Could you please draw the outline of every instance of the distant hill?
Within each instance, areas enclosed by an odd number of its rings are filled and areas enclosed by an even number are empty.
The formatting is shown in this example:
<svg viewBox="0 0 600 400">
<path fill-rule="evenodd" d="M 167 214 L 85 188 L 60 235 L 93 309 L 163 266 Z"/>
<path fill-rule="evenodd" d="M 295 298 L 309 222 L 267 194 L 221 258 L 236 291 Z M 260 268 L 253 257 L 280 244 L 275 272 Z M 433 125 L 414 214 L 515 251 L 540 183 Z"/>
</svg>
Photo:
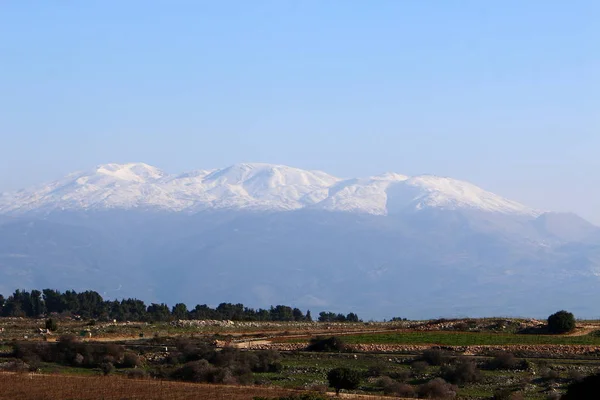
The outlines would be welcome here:
<svg viewBox="0 0 600 400">
<path fill-rule="evenodd" d="M 429 176 L 410 177 L 393 173 L 367 178 L 341 179 L 322 172 L 265 164 L 239 164 L 220 170 L 201 170 L 173 176 L 146 164 L 107 164 L 86 172 L 79 172 L 43 186 L 0 195 L 0 294 L 19 288 L 95 289 L 109 296 L 134 296 L 149 301 L 200 303 L 238 302 L 257 307 L 273 304 L 292 304 L 302 307 L 356 312 L 364 318 L 512 315 L 544 316 L 565 307 L 579 316 L 598 317 L 595 305 L 600 301 L 600 229 L 575 215 L 544 212 L 530 208 L 456 179 Z"/>
</svg>

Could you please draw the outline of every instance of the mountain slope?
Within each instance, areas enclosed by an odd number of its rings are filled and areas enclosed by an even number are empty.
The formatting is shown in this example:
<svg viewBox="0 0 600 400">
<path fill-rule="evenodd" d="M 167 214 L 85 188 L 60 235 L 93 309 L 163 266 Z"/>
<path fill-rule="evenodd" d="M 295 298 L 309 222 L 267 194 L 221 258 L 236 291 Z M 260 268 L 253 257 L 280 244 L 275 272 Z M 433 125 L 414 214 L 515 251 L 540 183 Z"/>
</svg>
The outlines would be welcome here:
<svg viewBox="0 0 600 400">
<path fill-rule="evenodd" d="M 76 173 L 41 187 L 0 196 L 0 294 L 20 288 L 94 289 L 109 297 L 139 297 L 146 301 L 198 303 L 242 302 L 255 308 L 284 303 L 315 310 L 354 311 L 367 318 L 510 315 L 543 317 L 563 307 L 582 317 L 597 318 L 594 306 L 600 299 L 600 229 L 572 214 L 542 213 L 462 181 L 432 176 L 411 177 L 391 173 L 366 178 L 340 179 L 324 173 L 268 164 L 239 164 L 220 170 L 198 170 L 173 176 L 145 164 L 108 164 L 87 172 Z"/>
<path fill-rule="evenodd" d="M 52 183 L 28 190 L 3 195 L 0 199 L 0 213 L 20 214 L 33 211 L 122 209 L 146 209 L 193 212 L 211 209 L 248 209 L 277 211 L 307 208 L 311 209 L 384 215 L 394 212 L 427 208 L 460 209 L 474 209 L 497 213 L 536 216 L 539 212 L 486 191 L 468 183 L 448 178 L 429 176 L 408 177 L 403 175 L 391 173 L 373 177 L 343 180 L 319 171 L 306 171 L 281 165 L 261 164 L 238 164 L 219 170 L 201 170 L 179 175 L 170 175 L 154 167 L 142 163 L 101 165 L 89 172 L 74 173 Z"/>
</svg>

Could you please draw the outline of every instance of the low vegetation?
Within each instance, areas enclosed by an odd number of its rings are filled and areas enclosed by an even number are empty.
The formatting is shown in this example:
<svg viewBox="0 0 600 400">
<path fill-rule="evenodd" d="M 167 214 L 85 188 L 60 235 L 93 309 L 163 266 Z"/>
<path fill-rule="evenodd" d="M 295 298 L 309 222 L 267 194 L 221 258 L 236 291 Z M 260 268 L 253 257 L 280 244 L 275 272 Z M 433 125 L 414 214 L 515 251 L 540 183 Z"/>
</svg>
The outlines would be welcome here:
<svg viewBox="0 0 600 400">
<path fill-rule="evenodd" d="M 306 347 L 296 346 L 294 351 L 277 351 L 268 346 L 263 350 L 245 350 L 242 345 L 254 341 L 271 343 L 259 334 L 224 327 L 212 332 L 197 328 L 179 328 L 168 335 L 137 335 L 114 342 L 94 341 L 93 337 L 68 333 L 80 329 L 84 332 L 112 325 L 96 320 L 79 321 L 75 318 L 53 315 L 38 319 L 0 319 L 0 326 L 12 331 L 26 325 L 29 330 L 52 331 L 32 338 L 0 342 L 0 371 L 34 372 L 69 374 L 83 380 L 103 375 L 117 386 L 127 379 L 138 382 L 171 381 L 173 385 L 209 385 L 227 393 L 230 387 L 247 388 L 252 397 L 202 397 L 209 399 L 229 398 L 307 400 L 322 400 L 340 392 L 372 397 L 387 396 L 406 398 L 471 399 L 536 399 L 541 400 L 558 399 L 563 393 L 575 398 L 596 381 L 592 377 L 600 366 L 600 358 L 592 346 L 587 353 L 575 352 L 568 354 L 569 346 L 563 344 L 597 343 L 596 325 L 583 331 L 579 328 L 580 336 L 501 333 L 495 330 L 474 332 L 482 326 L 496 326 L 496 322 L 472 320 L 415 324 L 412 331 L 410 321 L 397 321 L 387 324 L 354 324 L 350 333 L 344 336 L 346 324 L 332 323 L 297 325 Z M 372 345 L 383 340 L 406 346 L 387 353 L 355 347 L 357 343 Z M 289 333 L 286 323 L 275 325 L 270 325 L 269 335 L 293 338 L 298 334 Z M 114 329 L 129 329 L 136 333 L 139 327 L 175 326 L 170 323 L 138 324 L 114 324 Z M 480 345 L 494 344 L 490 351 L 472 354 L 464 343 Z M 58 397 L 54 392 L 65 394 L 59 388 L 43 398 L 85 398 L 74 391 L 66 397 Z M 280 388 L 293 391 L 257 393 L 256 387 Z M 565 354 L 559 357 L 552 352 L 557 344 Z M 544 348 L 545 353 L 535 354 L 536 344 Z M 89 399 L 111 398 L 105 391 L 103 396 L 93 397 L 91 393 Z M 449 330 L 418 330 L 434 326 Z M 523 351 L 523 345 L 533 346 L 529 353 Z M 246 339 L 235 342 L 236 335 Z M 17 394 L 7 398 L 25 398 Z M 360 333 L 363 329 L 377 332 Z M 261 329 L 261 322 L 253 327 Z M 306 336 L 314 332 L 310 341 Z"/>
</svg>

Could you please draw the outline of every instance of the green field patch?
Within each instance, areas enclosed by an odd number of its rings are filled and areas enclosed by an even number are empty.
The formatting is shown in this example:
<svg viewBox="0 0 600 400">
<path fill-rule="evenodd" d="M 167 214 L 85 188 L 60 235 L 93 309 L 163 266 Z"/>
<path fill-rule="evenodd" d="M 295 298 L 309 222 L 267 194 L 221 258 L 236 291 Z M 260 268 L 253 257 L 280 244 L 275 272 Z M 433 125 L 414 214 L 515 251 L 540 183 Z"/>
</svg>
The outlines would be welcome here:
<svg viewBox="0 0 600 400">
<path fill-rule="evenodd" d="M 510 334 L 492 333 L 452 332 L 396 332 L 394 333 L 383 333 L 348 335 L 342 337 L 344 342 L 348 344 L 414 344 L 450 346 L 494 345 L 600 345 L 600 337 L 594 336 L 577 336 L 543 335 Z"/>
</svg>

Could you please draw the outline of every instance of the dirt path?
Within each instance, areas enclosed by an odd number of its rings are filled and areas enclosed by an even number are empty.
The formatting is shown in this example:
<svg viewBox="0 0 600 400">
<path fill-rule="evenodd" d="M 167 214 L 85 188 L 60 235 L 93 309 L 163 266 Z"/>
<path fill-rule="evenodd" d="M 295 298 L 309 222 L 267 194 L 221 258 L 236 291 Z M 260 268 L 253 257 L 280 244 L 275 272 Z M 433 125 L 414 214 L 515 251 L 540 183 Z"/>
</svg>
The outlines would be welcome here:
<svg viewBox="0 0 600 400">
<path fill-rule="evenodd" d="M 565 336 L 573 336 L 571 337 L 583 336 L 587 335 L 596 330 L 600 330 L 600 325 L 592 324 L 594 325 L 591 324 L 587 325 L 583 325 L 578 327 L 577 326 L 575 331 L 568 334 Z"/>
</svg>

